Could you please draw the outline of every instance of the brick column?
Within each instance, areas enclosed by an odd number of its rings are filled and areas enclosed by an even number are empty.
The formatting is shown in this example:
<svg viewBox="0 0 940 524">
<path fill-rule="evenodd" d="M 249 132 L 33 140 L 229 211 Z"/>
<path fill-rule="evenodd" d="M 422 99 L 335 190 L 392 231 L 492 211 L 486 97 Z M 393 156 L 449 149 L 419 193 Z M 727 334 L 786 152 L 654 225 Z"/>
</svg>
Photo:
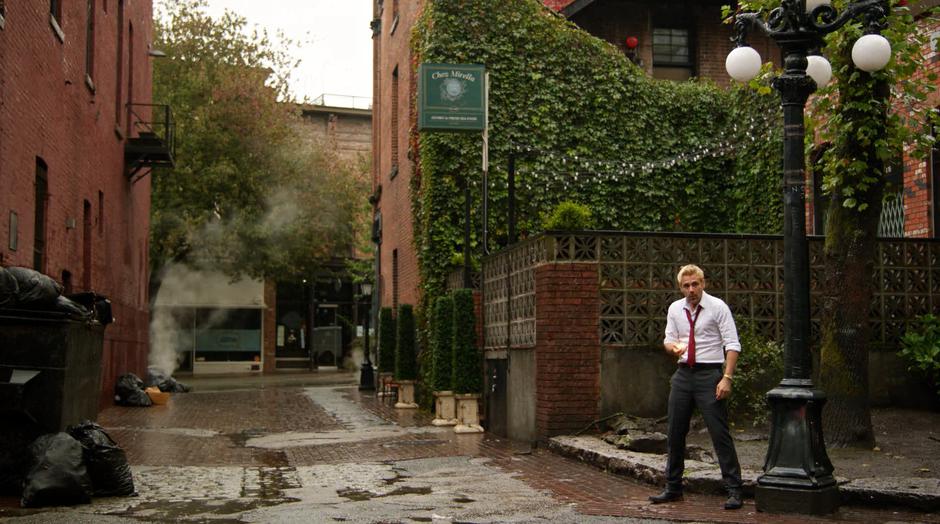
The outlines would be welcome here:
<svg viewBox="0 0 940 524">
<path fill-rule="evenodd" d="M 474 306 L 475 327 L 476 339 L 476 347 L 481 350 L 483 346 L 483 303 L 482 305 L 483 299 L 482 294 L 480 290 L 473 290 L 472 295 Z"/>
<path fill-rule="evenodd" d="M 577 431 L 599 418 L 600 391 L 599 298 L 598 270 L 596 264 L 577 263 L 567 264 L 554 263 L 535 268 L 536 317 L 536 431 L 539 438 Z"/>
</svg>

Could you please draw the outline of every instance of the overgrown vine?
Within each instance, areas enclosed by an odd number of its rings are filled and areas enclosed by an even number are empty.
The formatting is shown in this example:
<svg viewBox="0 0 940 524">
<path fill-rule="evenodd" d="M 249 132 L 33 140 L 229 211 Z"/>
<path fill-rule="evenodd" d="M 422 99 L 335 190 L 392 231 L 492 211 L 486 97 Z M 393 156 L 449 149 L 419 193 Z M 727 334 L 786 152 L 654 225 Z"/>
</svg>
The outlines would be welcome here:
<svg viewBox="0 0 940 524">
<path fill-rule="evenodd" d="M 506 165 L 511 151 L 530 150 L 517 161 L 519 229 L 523 235 L 538 233 L 540 217 L 560 201 L 569 200 L 590 206 L 600 229 L 777 233 L 781 229 L 779 158 L 781 148 L 778 101 L 766 91 L 725 90 L 707 81 L 677 82 L 652 80 L 615 47 L 583 31 L 534 0 L 428 0 L 412 34 L 413 65 L 423 62 L 485 64 L 491 76 L 490 107 L 490 251 L 506 243 L 508 198 Z M 412 131 L 411 144 L 418 154 L 412 194 L 415 240 L 421 270 L 423 303 L 442 294 L 453 253 L 462 251 L 463 198 L 460 184 L 469 179 L 472 190 L 472 253 L 481 253 L 481 139 L 479 135 Z"/>
</svg>

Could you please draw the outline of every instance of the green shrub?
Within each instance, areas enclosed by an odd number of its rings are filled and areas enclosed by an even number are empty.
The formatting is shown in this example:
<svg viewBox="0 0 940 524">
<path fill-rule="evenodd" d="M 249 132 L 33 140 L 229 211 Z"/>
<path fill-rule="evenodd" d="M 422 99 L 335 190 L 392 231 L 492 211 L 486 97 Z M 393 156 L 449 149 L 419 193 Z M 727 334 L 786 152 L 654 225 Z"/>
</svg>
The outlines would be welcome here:
<svg viewBox="0 0 940 524">
<path fill-rule="evenodd" d="M 473 297 L 471 289 L 461 289 L 454 292 L 453 297 L 453 391 L 457 394 L 482 394 L 482 354 L 476 346 L 476 337 L 474 307 Z"/>
<path fill-rule="evenodd" d="M 543 228 L 546 230 L 559 230 L 568 231 L 592 229 L 594 227 L 594 223 L 591 209 L 587 206 L 569 201 L 562 201 L 549 213 L 543 217 Z"/>
<path fill-rule="evenodd" d="M 404 304 L 399 307 L 397 322 L 397 338 L 395 360 L 395 380 L 415 380 L 417 376 L 416 349 L 415 344 L 416 338 L 414 314 L 412 305 Z"/>
<path fill-rule="evenodd" d="M 902 348 L 899 353 L 909 364 L 909 370 L 918 372 L 931 382 L 937 390 L 937 394 L 940 395 L 940 318 L 930 314 L 916 317 L 914 322 L 901 339 Z"/>
<path fill-rule="evenodd" d="M 391 307 L 384 307 L 380 309 L 379 320 L 379 346 L 378 350 L 379 354 L 379 372 L 394 372 L 395 368 L 396 326 Z"/>
<path fill-rule="evenodd" d="M 434 303 L 433 315 L 431 321 L 432 374 L 433 390 L 438 391 L 449 390 L 453 383 L 453 317 L 454 299 L 448 295 L 437 297 Z"/>
<path fill-rule="evenodd" d="M 737 362 L 729 405 L 730 416 L 737 422 L 750 421 L 755 425 L 762 425 L 768 421 L 769 407 L 766 401 L 766 393 L 779 384 L 783 377 L 784 368 L 782 344 L 763 335 L 754 324 L 745 321 L 739 325 L 739 337 L 742 347 L 742 351 Z"/>
</svg>

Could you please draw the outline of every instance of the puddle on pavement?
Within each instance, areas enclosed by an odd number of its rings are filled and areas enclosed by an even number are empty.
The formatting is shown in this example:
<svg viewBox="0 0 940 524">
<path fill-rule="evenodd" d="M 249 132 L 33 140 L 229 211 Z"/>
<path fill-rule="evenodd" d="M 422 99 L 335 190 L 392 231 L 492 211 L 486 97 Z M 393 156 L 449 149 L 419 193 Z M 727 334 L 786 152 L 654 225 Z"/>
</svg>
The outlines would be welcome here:
<svg viewBox="0 0 940 524">
<path fill-rule="evenodd" d="M 446 442 L 442 440 L 436 439 L 424 439 L 420 440 L 402 440 L 389 442 L 382 444 L 382 447 L 388 448 L 392 447 L 405 446 L 430 445 L 439 445 L 446 444 Z"/>
<path fill-rule="evenodd" d="M 433 522 L 433 519 L 429 517 L 419 517 L 411 516 L 410 519 L 417 522 Z"/>
<path fill-rule="evenodd" d="M 237 447 L 245 447 L 248 440 L 266 435 L 266 432 L 264 428 L 249 428 L 236 433 L 229 433 L 225 434 Z"/>
<path fill-rule="evenodd" d="M 367 501 L 376 498 L 405 495 L 411 495 L 413 494 L 424 495 L 432 493 L 432 487 L 421 487 L 401 486 L 390 492 L 382 494 L 366 490 L 351 489 L 349 488 L 337 490 L 337 494 L 341 497 L 354 501 Z"/>
<path fill-rule="evenodd" d="M 283 451 L 265 451 L 256 455 L 255 458 L 262 465 L 268 467 L 287 467 L 290 465 L 286 455 Z"/>
<path fill-rule="evenodd" d="M 285 500 L 284 491 L 288 489 L 293 489 L 300 488 L 301 486 L 296 476 L 296 470 L 292 467 L 278 467 L 274 468 L 258 468 L 258 485 L 247 488 L 243 486 L 241 493 L 241 497 L 256 497 L 265 500 Z"/>
<path fill-rule="evenodd" d="M 198 515 L 236 515 L 248 511 L 287 503 L 300 502 L 299 498 L 286 498 L 259 500 L 227 500 L 221 501 L 193 500 L 181 502 L 151 501 L 139 504 L 122 511 L 106 513 L 108 515 L 133 517 L 139 514 L 147 515 L 147 519 L 155 519 L 158 515 L 160 520 L 177 520 Z M 228 519 L 210 518 L 212 524 L 219 524 L 227 522 L 243 522 L 239 519 L 226 520 Z"/>
</svg>

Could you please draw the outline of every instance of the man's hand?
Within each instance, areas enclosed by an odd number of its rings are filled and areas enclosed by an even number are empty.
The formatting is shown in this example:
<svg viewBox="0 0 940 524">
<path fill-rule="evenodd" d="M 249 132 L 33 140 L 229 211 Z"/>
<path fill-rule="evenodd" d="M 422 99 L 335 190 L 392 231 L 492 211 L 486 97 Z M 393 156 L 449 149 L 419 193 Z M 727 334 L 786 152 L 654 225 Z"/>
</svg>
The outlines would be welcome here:
<svg viewBox="0 0 940 524">
<path fill-rule="evenodd" d="M 687 343 L 681 342 L 672 343 L 671 347 L 667 348 L 668 352 L 678 360 L 684 355 L 687 349 Z"/>
<path fill-rule="evenodd" d="M 716 387 L 716 400 L 722 400 L 730 396 L 731 392 L 731 380 L 723 376 Z"/>
</svg>

